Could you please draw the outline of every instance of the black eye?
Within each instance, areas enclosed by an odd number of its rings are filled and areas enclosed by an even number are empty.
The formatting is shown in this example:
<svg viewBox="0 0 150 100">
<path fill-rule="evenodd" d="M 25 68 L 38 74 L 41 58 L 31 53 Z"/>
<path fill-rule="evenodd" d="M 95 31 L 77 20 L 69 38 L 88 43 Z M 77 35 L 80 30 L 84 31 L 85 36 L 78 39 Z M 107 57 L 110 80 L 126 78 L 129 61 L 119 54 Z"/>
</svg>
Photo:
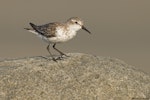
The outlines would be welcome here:
<svg viewBox="0 0 150 100">
<path fill-rule="evenodd" d="M 77 24 L 78 24 L 78 22 L 74 22 Z"/>
</svg>

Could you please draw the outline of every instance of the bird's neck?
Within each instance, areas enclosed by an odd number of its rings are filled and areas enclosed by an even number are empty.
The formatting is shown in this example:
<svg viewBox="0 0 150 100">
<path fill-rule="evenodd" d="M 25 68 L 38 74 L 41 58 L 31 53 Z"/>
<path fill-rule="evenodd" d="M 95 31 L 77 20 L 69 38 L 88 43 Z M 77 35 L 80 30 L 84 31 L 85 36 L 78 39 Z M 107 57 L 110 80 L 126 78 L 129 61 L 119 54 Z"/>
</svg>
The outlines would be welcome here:
<svg viewBox="0 0 150 100">
<path fill-rule="evenodd" d="M 69 31 L 76 32 L 81 29 L 77 26 L 75 25 L 69 25 L 68 28 Z"/>
</svg>

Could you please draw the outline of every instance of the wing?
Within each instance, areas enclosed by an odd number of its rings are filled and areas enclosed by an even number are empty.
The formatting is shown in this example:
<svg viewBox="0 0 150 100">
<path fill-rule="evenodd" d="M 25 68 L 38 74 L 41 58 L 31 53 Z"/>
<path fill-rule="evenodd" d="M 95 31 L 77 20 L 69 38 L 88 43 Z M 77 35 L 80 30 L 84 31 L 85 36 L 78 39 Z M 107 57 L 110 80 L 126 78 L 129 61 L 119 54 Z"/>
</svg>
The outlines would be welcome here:
<svg viewBox="0 0 150 100">
<path fill-rule="evenodd" d="M 43 25 L 39 26 L 35 25 L 32 23 L 30 23 L 30 24 L 34 30 L 38 32 L 40 34 L 46 37 L 55 37 L 56 27 L 57 27 L 57 23 L 50 23 Z"/>
</svg>

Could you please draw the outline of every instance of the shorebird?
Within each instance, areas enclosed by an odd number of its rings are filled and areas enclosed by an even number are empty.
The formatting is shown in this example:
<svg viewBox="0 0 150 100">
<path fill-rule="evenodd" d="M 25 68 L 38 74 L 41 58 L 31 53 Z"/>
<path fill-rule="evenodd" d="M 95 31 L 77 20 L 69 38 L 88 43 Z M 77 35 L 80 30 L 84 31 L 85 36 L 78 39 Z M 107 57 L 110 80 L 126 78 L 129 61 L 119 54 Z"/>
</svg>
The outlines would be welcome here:
<svg viewBox="0 0 150 100">
<path fill-rule="evenodd" d="M 69 18 L 66 22 L 54 22 L 42 25 L 36 25 L 32 23 L 28 23 L 31 25 L 31 28 L 24 28 L 30 32 L 34 33 L 35 34 L 43 40 L 48 43 L 47 50 L 52 58 L 53 62 L 54 61 L 58 60 L 51 54 L 53 53 L 51 53 L 49 48 L 52 43 L 53 46 L 52 47 L 58 52 L 60 53 L 60 58 L 63 58 L 63 54 L 64 56 L 68 56 L 67 55 L 58 49 L 56 48 L 56 44 L 59 43 L 65 42 L 71 39 L 76 36 L 78 30 L 82 29 L 88 32 L 89 33 L 91 33 L 88 29 L 84 27 L 83 22 L 80 18 L 76 17 L 71 17 L 73 18 Z"/>
</svg>

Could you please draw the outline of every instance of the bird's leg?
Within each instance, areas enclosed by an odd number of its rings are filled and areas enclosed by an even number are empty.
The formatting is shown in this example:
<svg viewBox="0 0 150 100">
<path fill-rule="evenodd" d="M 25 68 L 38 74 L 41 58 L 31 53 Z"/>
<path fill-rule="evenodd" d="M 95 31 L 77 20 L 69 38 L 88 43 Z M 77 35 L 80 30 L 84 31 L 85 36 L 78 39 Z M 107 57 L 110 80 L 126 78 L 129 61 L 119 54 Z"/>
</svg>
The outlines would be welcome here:
<svg viewBox="0 0 150 100">
<path fill-rule="evenodd" d="M 54 46 L 56 46 L 56 42 L 53 46 L 53 47 L 56 51 L 60 53 L 61 57 L 62 59 L 63 57 L 62 56 L 65 55 L 66 57 L 70 57 L 66 55 L 66 54 L 59 50 Z"/>
<path fill-rule="evenodd" d="M 50 44 L 47 46 L 47 51 L 48 51 L 54 62 L 55 61 L 56 63 L 56 59 L 53 57 L 52 53 L 51 53 L 49 48 Z"/>
</svg>

